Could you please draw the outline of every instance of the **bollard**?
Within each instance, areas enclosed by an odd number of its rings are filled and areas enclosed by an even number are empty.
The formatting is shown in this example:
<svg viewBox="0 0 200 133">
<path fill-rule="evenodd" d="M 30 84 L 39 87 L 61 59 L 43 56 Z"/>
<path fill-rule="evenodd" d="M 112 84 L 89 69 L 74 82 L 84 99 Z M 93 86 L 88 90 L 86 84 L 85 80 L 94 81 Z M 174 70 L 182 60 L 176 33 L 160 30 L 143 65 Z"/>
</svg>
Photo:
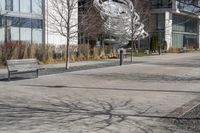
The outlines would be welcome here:
<svg viewBox="0 0 200 133">
<path fill-rule="evenodd" d="M 158 50 L 160 56 L 161 54 L 161 45 L 159 43 L 159 52 Z"/>
<path fill-rule="evenodd" d="M 123 63 L 123 51 L 124 50 L 120 49 L 120 67 Z"/>
</svg>

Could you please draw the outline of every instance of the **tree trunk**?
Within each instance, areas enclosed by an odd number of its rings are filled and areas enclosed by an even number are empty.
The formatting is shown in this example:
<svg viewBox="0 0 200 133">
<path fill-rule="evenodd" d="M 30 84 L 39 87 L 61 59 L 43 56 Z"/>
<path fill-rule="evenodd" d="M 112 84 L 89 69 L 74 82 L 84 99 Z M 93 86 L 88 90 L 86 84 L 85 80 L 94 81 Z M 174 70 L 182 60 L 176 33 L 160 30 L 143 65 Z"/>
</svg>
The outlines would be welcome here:
<svg viewBox="0 0 200 133">
<path fill-rule="evenodd" d="M 133 42 L 134 43 L 132 38 L 131 47 L 131 62 L 133 62 L 133 44 L 134 46 Z"/>
<path fill-rule="evenodd" d="M 67 27 L 67 43 L 66 56 L 66 70 L 70 69 L 69 68 L 69 62 L 70 56 L 69 58 L 70 54 L 69 48 L 70 38 L 70 18 L 69 18 L 71 10 L 70 9 L 70 4 L 69 0 L 67 0 L 67 8 L 68 12 L 67 16 L 68 14 Z"/>
<path fill-rule="evenodd" d="M 69 59 L 70 54 L 69 51 L 70 53 L 69 48 L 69 41 L 67 41 L 67 45 L 66 54 L 66 70 L 70 69 L 69 68 L 69 63 L 70 57 Z"/>
<path fill-rule="evenodd" d="M 134 42 L 133 36 L 134 32 L 133 34 L 134 30 L 133 32 L 133 16 L 131 16 L 131 62 L 133 62 L 133 49 L 134 43 L 133 40 Z"/>
</svg>

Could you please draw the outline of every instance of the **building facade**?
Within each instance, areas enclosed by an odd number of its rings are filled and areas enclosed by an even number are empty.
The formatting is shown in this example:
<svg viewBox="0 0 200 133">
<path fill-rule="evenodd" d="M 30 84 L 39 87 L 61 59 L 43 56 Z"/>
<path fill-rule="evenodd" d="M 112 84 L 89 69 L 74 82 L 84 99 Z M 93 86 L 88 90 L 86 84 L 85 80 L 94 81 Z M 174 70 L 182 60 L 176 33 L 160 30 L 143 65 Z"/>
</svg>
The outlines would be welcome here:
<svg viewBox="0 0 200 133">
<path fill-rule="evenodd" d="M 198 13 L 200 8 L 199 7 L 200 4 L 198 0 L 193 3 L 189 0 L 143 0 L 139 2 L 139 6 L 134 4 L 137 12 L 140 12 L 141 20 L 145 25 L 145 30 L 149 32 L 149 37 L 145 39 L 138 41 L 138 47 L 145 49 L 151 48 L 152 38 L 157 39 L 157 44 L 163 45 L 164 43 L 167 44 L 167 49 L 172 48 L 181 48 L 185 47 L 190 48 L 199 48 L 200 42 L 200 28 L 199 30 L 200 22 L 200 18 Z M 100 24 L 94 28 L 96 23 L 89 25 L 92 21 L 89 22 L 86 18 L 87 26 L 80 26 L 79 28 L 83 32 L 79 32 L 79 44 L 83 39 L 87 40 L 89 37 L 89 40 L 95 40 L 95 37 L 91 37 L 88 33 L 88 29 L 94 29 L 92 35 L 96 36 L 96 41 L 102 38 L 97 34 L 105 34 L 96 29 L 102 29 Z M 87 7 L 89 3 L 93 2 L 90 0 L 80 0 L 79 6 L 83 6 L 85 2 L 87 3 L 85 7 Z M 79 7 L 79 21 L 81 18 L 85 18 L 83 9 Z M 95 18 L 102 19 L 99 17 L 97 11 L 92 13 L 97 15 L 95 17 L 90 14 L 89 13 L 88 18 L 92 18 L 93 21 Z M 84 35 L 85 28 L 87 28 L 87 31 Z M 99 20 L 95 22 L 100 22 Z M 150 8 L 148 8 L 149 6 L 150 4 Z M 147 18 L 149 19 L 147 22 Z M 145 15 L 143 14 L 148 13 Z"/>
<path fill-rule="evenodd" d="M 52 11 L 48 9 L 47 5 L 48 0 L 0 0 L 0 43 L 11 42 L 22 42 L 34 44 L 43 44 L 41 43 L 55 44 L 57 45 L 66 43 L 66 39 L 58 34 L 49 31 L 52 30 L 48 27 L 52 27 L 48 22 L 48 15 L 47 11 Z M 149 0 L 151 4 L 150 15 L 150 19 L 151 23 L 145 25 L 145 27 L 151 28 L 146 30 L 150 33 L 150 38 L 140 42 L 140 46 L 148 48 L 152 36 L 156 36 L 161 44 L 164 40 L 167 44 L 167 48 L 181 48 L 185 47 L 194 48 L 199 48 L 200 40 L 200 18 L 198 13 L 199 9 L 196 5 L 200 5 L 197 0 L 196 3 L 190 4 L 181 3 L 179 0 Z M 76 27 L 78 36 L 70 44 L 77 44 L 79 39 L 79 43 L 85 43 L 90 42 L 94 44 L 103 38 L 105 38 L 104 33 L 102 29 L 102 22 L 99 15 L 94 8 L 91 8 L 89 14 L 87 10 L 88 6 L 92 5 L 92 0 L 79 0 L 79 10 L 73 15 L 78 24 L 81 20 L 81 26 L 80 24 Z M 82 22 L 83 17 L 85 22 Z M 143 3 L 147 3 L 148 0 Z M 89 15 L 89 17 L 85 16 Z"/>
<path fill-rule="evenodd" d="M 196 3 L 187 3 L 176 0 L 170 1 L 172 0 L 152 0 L 151 5 L 152 9 L 151 10 L 151 18 L 153 27 L 152 34 L 157 35 L 159 41 L 161 42 L 165 41 L 167 44 L 167 48 L 181 48 L 185 47 L 190 48 L 199 48 L 200 40 L 200 32 L 199 25 L 200 19 L 198 14 L 199 10 L 198 5 L 200 4 L 197 0 Z"/>
<path fill-rule="evenodd" d="M 67 1 L 62 2 L 57 0 L 45 0 L 45 22 L 46 20 L 45 25 L 46 33 L 45 42 L 46 44 L 59 45 L 66 45 L 67 41 L 67 36 L 66 38 L 67 33 L 67 29 L 66 25 L 68 22 L 68 17 L 70 18 L 69 21 L 70 25 L 69 27 L 70 31 L 70 35 L 69 39 L 70 45 L 77 45 L 78 43 L 78 0 L 71 0 L 69 1 L 71 5 L 73 5 L 68 8 Z M 69 9 L 70 14 L 68 15 L 67 13 Z M 60 8 L 56 8 L 57 5 Z M 74 3 L 74 6 L 73 4 L 71 3 Z"/>
<path fill-rule="evenodd" d="M 44 32 L 44 7 L 43 0 L 1 0 L 0 3 L 0 42 L 17 42 L 24 43 L 39 44 L 44 43 L 45 39 Z"/>
</svg>

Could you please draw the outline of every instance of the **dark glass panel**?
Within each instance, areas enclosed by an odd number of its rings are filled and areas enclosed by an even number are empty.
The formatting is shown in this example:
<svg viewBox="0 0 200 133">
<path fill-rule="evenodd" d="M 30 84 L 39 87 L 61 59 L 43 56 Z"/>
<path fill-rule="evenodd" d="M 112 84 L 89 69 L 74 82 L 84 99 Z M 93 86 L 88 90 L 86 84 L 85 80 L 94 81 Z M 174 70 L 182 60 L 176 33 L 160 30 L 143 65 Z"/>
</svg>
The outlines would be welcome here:
<svg viewBox="0 0 200 133">
<path fill-rule="evenodd" d="M 13 0 L 6 0 L 6 10 L 13 11 Z"/>
<path fill-rule="evenodd" d="M 32 19 L 32 28 L 40 28 L 41 29 L 43 24 L 42 21 L 43 20 L 36 19 Z"/>
<path fill-rule="evenodd" d="M 3 18 L 4 17 L 0 16 L 0 27 L 4 26 L 3 25 Z"/>
<path fill-rule="evenodd" d="M 181 16 L 173 15 L 173 31 L 183 32 L 196 33 L 198 32 L 198 27 L 197 29 L 198 25 L 198 21 L 199 20 L 188 17 L 184 16 L 185 17 Z"/>
<path fill-rule="evenodd" d="M 31 21 L 33 21 L 29 18 L 20 18 L 20 27 L 29 28 L 31 28 Z"/>
</svg>

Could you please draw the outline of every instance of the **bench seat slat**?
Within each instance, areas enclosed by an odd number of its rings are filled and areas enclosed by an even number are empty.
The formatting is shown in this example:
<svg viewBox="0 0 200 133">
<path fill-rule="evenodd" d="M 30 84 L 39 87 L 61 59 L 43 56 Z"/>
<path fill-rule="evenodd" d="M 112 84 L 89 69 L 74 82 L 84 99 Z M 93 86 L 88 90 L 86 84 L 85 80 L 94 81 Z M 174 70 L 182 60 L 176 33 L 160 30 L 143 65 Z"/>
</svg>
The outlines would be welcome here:
<svg viewBox="0 0 200 133">
<path fill-rule="evenodd" d="M 16 66 L 10 66 L 12 67 L 8 67 L 9 71 L 16 70 L 26 70 L 24 69 L 30 70 L 34 69 L 37 70 L 38 68 L 38 66 L 18 66 L 14 67 Z"/>
</svg>

